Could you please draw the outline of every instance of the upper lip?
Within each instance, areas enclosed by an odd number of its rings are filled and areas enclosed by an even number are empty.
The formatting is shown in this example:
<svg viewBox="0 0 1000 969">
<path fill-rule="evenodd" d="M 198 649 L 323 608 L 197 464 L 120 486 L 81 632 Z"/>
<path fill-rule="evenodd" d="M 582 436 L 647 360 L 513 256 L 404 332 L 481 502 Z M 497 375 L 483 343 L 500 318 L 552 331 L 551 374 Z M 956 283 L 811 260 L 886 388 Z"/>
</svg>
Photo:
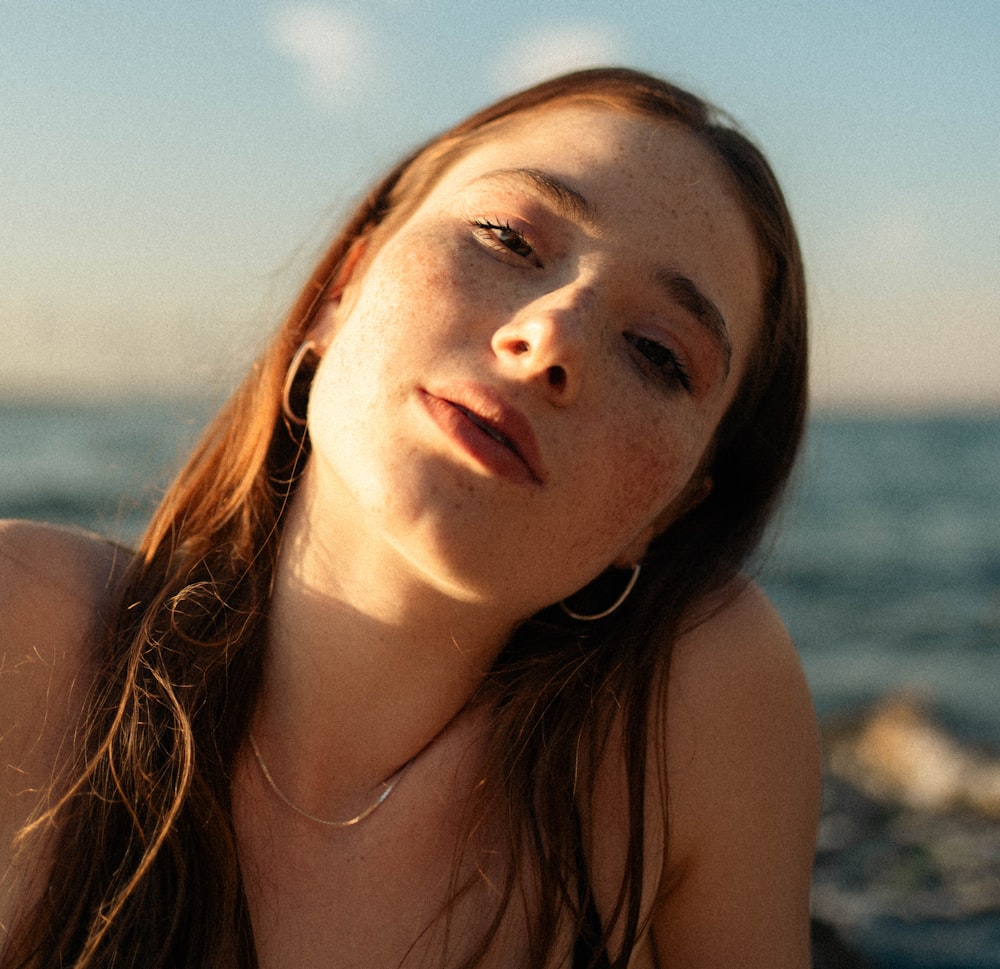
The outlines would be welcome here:
<svg viewBox="0 0 1000 969">
<path fill-rule="evenodd" d="M 508 402 L 492 388 L 480 384 L 462 383 L 436 389 L 433 394 L 458 409 L 475 424 L 507 447 L 520 458 L 537 483 L 542 484 L 546 477 L 540 451 L 531 423 L 523 413 Z"/>
</svg>

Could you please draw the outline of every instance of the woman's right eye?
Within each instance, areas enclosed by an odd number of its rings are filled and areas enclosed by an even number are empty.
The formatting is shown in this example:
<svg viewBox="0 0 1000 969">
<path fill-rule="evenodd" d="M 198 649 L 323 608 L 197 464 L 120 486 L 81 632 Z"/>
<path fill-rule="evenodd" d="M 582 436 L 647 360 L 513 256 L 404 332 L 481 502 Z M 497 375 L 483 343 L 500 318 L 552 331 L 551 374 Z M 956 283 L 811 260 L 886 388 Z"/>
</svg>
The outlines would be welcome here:
<svg viewBox="0 0 1000 969">
<path fill-rule="evenodd" d="M 522 259 L 531 261 L 536 267 L 541 268 L 541 263 L 535 254 L 534 248 L 522 232 L 511 226 L 509 222 L 498 220 L 494 221 L 483 219 L 476 219 L 471 222 L 477 237 L 484 245 L 503 254 L 510 253 Z"/>
</svg>

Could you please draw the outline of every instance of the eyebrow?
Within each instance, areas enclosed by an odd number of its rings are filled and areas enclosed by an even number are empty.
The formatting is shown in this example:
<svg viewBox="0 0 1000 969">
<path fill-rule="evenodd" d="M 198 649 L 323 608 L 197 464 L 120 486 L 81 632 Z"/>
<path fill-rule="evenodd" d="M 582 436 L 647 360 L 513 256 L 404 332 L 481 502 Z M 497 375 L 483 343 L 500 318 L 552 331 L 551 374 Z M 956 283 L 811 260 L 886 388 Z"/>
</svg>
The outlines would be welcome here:
<svg viewBox="0 0 1000 969">
<path fill-rule="evenodd" d="M 653 273 L 654 281 L 670 300 L 691 313 L 708 335 L 722 356 L 726 376 L 730 373 L 733 351 L 729 331 L 721 311 L 690 277 L 677 270 L 661 267 Z M 598 223 L 597 211 L 581 193 L 550 173 L 534 168 L 495 169 L 481 176 L 486 179 L 528 182 L 553 204 L 560 212 L 592 227 Z"/>
<path fill-rule="evenodd" d="M 555 206 L 561 214 L 569 216 L 590 226 L 594 226 L 597 221 L 597 214 L 590 202 L 578 191 L 550 173 L 534 168 L 495 169 L 481 176 L 485 179 L 528 182 Z"/>
<path fill-rule="evenodd" d="M 659 269 L 654 274 L 655 281 L 670 299 L 692 314 L 707 333 L 722 355 L 726 377 L 730 372 L 733 352 L 730 335 L 724 317 L 714 302 L 705 295 L 693 280 L 681 272 L 670 269 Z"/>
</svg>

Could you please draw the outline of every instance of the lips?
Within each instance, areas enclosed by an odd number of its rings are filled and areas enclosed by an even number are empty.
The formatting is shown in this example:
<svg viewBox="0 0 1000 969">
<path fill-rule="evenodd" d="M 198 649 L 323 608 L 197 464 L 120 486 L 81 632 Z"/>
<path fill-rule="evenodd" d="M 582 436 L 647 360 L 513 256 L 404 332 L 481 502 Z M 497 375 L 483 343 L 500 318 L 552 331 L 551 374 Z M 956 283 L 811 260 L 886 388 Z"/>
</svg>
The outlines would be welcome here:
<svg viewBox="0 0 1000 969">
<path fill-rule="evenodd" d="M 496 427 L 469 409 L 453 402 L 450 402 L 471 421 L 482 430 L 500 443 L 508 447 L 521 457 L 520 451 L 510 438 L 508 437 Z"/>
<path fill-rule="evenodd" d="M 471 383 L 437 388 L 432 392 L 425 390 L 421 392 L 423 403 L 434 420 L 449 437 L 486 469 L 515 480 L 526 480 L 539 485 L 544 483 L 545 476 L 535 435 L 527 418 L 490 388 Z"/>
</svg>

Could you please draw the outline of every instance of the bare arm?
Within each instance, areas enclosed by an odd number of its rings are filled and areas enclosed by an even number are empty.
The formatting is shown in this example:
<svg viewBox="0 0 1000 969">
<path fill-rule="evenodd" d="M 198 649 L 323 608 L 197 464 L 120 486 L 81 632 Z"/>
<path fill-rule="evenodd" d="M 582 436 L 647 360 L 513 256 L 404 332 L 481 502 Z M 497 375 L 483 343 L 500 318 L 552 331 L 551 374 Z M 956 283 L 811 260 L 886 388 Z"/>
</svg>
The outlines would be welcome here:
<svg viewBox="0 0 1000 969">
<path fill-rule="evenodd" d="M 746 969 L 806 969 L 809 965 L 809 895 L 820 791 L 819 741 L 813 708 L 796 654 L 782 623 L 762 593 L 751 585 L 677 644 L 671 668 L 666 733 L 669 811 L 668 847 L 663 886 L 654 906 L 652 925 L 653 945 L 658 965 L 678 969 L 740 966 Z"/>
</svg>

